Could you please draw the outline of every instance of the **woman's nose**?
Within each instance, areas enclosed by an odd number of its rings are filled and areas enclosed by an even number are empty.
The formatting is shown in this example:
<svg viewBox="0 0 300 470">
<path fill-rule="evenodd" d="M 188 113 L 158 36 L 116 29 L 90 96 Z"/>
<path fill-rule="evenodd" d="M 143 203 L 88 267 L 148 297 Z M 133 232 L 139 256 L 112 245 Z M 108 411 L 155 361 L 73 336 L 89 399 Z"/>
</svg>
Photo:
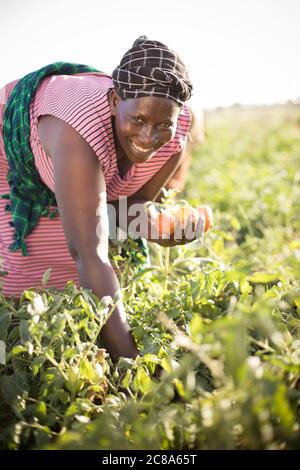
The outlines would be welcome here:
<svg viewBox="0 0 300 470">
<path fill-rule="evenodd" d="M 157 145 L 158 139 L 158 137 L 155 129 L 154 129 L 149 126 L 144 126 L 139 136 L 140 144 L 145 148 L 149 148 L 154 146 Z"/>
</svg>

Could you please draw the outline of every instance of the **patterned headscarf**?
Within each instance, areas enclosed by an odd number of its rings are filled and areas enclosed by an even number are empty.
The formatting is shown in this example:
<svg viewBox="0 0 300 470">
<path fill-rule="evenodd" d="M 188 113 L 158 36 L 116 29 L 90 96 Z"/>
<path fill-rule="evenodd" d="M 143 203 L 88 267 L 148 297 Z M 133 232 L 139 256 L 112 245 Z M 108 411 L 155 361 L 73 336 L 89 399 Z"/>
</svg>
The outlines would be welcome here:
<svg viewBox="0 0 300 470">
<path fill-rule="evenodd" d="M 116 90 L 122 99 L 131 98 L 136 98 L 146 96 L 155 96 L 172 99 L 181 105 L 190 98 L 192 90 L 192 86 L 185 66 L 177 53 L 172 50 L 162 43 L 157 41 L 150 40 L 145 36 L 140 36 L 134 43 L 131 49 L 127 51 L 121 60 L 120 65 L 116 67 L 112 74 L 113 83 Z"/>
</svg>

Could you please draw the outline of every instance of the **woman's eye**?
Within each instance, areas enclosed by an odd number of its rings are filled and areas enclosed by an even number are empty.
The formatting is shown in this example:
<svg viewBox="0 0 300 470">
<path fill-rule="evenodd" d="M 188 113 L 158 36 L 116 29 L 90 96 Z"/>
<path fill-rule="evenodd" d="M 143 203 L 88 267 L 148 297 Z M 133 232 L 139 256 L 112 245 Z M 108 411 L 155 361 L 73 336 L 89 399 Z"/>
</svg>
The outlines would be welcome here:
<svg viewBox="0 0 300 470">
<path fill-rule="evenodd" d="M 173 124 L 169 122 L 164 122 L 166 123 L 163 123 L 159 126 L 162 127 L 164 129 L 168 129 L 172 127 L 173 125 Z"/>
<path fill-rule="evenodd" d="M 142 118 L 138 117 L 133 117 L 133 119 L 136 123 L 141 124 L 144 122 Z"/>
</svg>

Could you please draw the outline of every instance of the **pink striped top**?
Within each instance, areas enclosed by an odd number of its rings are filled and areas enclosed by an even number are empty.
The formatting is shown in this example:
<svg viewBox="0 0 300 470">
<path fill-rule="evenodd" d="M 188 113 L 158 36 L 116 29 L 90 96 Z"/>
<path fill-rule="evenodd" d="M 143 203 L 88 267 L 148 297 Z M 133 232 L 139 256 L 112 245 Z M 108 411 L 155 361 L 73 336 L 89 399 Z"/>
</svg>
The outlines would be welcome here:
<svg viewBox="0 0 300 470">
<path fill-rule="evenodd" d="M 69 76 L 63 75 L 47 77 L 40 85 L 30 107 L 31 133 L 30 140 L 36 167 L 43 182 L 54 192 L 54 182 L 52 161 L 39 142 L 37 125 L 39 115 L 52 115 L 63 120 L 73 127 L 90 145 L 99 159 L 105 178 L 108 200 L 114 200 L 121 196 L 131 196 L 157 173 L 167 160 L 184 146 L 190 126 L 191 118 L 188 108 L 184 106 L 180 114 L 174 139 L 159 150 L 149 162 L 132 165 L 125 175 L 121 177 L 118 170 L 110 108 L 106 92 L 113 87 L 111 77 L 101 74 L 88 73 Z M 8 272 L 6 276 L 0 278 L 4 295 L 20 297 L 23 291 L 31 287 L 40 287 L 43 273 L 51 267 L 52 271 L 48 283 L 49 287 L 63 288 L 68 280 L 73 280 L 79 285 L 78 277 L 75 263 L 69 253 L 60 217 L 51 220 L 45 217 L 41 217 L 36 227 L 26 238 L 29 256 L 24 257 L 20 251 L 12 252 L 7 250 L 13 239 L 13 229 L 8 223 L 11 219 L 11 214 L 4 211 L 7 201 L 0 198 L 0 246 L 1 270 Z M 18 80 L 10 83 L 0 90 L 0 194 L 10 192 L 7 180 L 8 165 L 5 154 L 2 132 L 4 106 L 11 91 Z"/>
</svg>

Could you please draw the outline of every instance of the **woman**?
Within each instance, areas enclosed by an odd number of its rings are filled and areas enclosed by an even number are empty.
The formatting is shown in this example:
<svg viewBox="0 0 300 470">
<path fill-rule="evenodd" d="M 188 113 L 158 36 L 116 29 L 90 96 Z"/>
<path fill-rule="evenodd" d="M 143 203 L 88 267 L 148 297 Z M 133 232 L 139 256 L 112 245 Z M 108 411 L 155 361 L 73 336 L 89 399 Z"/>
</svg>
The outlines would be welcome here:
<svg viewBox="0 0 300 470">
<path fill-rule="evenodd" d="M 8 273 L 3 279 L 3 294 L 18 298 L 25 288 L 40 286 L 42 274 L 49 268 L 53 268 L 47 286 L 61 288 L 71 279 L 82 286 L 90 289 L 100 298 L 107 296 L 115 297 L 119 290 L 118 280 L 108 257 L 108 239 L 107 200 L 118 207 L 120 195 L 128 197 L 128 206 L 139 201 L 143 204 L 154 200 L 182 160 L 184 147 L 190 124 L 190 113 L 184 103 L 190 96 L 192 88 L 184 65 L 176 53 L 163 44 L 143 36 L 138 38 L 113 72 L 112 77 L 87 67 L 61 63 L 53 64 L 8 85 L 0 93 L 1 97 L 0 160 L 0 210 L 0 255 L 2 259 L 2 269 Z M 113 360 L 121 356 L 135 357 L 138 352 L 127 321 L 123 305 L 120 301 L 100 334 Z M 176 240 L 160 240 L 156 238 L 156 242 L 169 246 L 177 244 Z M 153 240 L 150 235 L 146 234 L 148 240 Z M 187 243 L 184 238 L 178 243 Z"/>
</svg>

